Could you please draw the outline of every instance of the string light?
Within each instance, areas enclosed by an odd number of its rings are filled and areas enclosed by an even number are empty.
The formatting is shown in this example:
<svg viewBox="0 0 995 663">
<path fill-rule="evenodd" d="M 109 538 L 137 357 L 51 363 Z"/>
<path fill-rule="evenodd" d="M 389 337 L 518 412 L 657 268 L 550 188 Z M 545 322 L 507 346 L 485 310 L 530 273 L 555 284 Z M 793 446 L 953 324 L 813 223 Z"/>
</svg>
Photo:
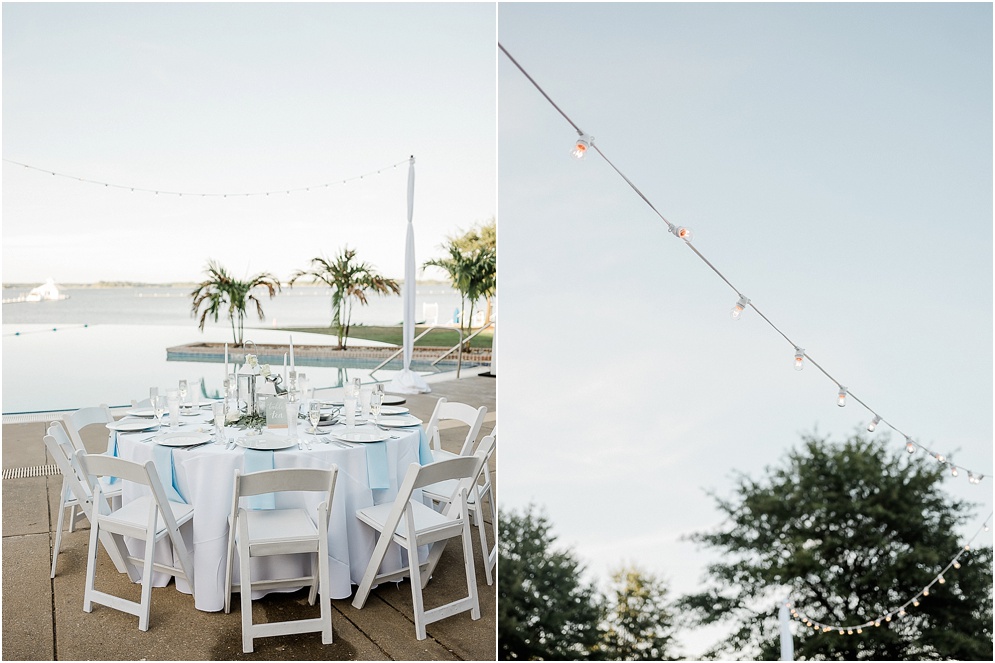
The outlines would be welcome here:
<svg viewBox="0 0 995 663">
<path fill-rule="evenodd" d="M 597 147 L 593 143 L 593 139 L 580 128 L 553 100 L 501 43 L 497 45 L 504 54 L 577 132 L 579 137 L 574 150 L 575 156 L 582 156 L 590 150 L 596 151 L 668 227 L 669 231 L 677 234 L 678 227 L 667 219 L 625 174 Z M 799 345 L 795 343 L 747 298 L 742 295 L 731 313 L 733 319 L 738 319 L 749 304 L 757 314 L 788 342 L 797 349 Z M 739 294 L 738 290 L 721 271 L 704 256 L 690 241 L 685 244 L 723 281 Z M 840 387 L 840 382 L 806 353 L 805 357 L 822 373 Z M 878 423 L 883 423 L 904 437 L 910 439 L 908 435 L 881 416 Z M 971 472 L 968 479 L 972 483 L 979 484 L 985 475 Z M 847 392 L 850 397 L 872 413 L 871 408 L 851 392 Z M 845 406 L 845 397 L 838 399 L 838 405 Z M 922 445 L 915 445 L 932 454 L 937 455 Z M 582 147 L 580 155 L 576 154 L 578 147 Z"/>
<path fill-rule="evenodd" d="M 750 302 L 749 298 L 745 296 L 740 296 L 740 297 L 736 304 L 733 308 L 731 312 L 731 316 L 733 320 L 739 320 L 743 312 L 747 306 Z"/>
<path fill-rule="evenodd" d="M 911 438 L 906 438 L 907 440 L 906 449 L 909 454 L 913 454 L 916 450 L 916 445 Z"/>
<path fill-rule="evenodd" d="M 946 566 L 941 569 L 931 581 L 918 593 L 895 609 L 883 611 L 877 616 L 857 625 L 827 624 L 813 619 L 805 614 L 792 604 L 791 615 L 797 620 L 819 632 L 828 633 L 835 630 L 850 635 L 854 633 L 862 635 L 864 627 L 880 627 L 882 620 L 887 623 L 891 622 L 895 615 L 901 618 L 907 616 L 909 607 L 920 607 L 921 599 L 930 595 L 930 589 L 935 584 L 945 584 L 945 574 L 951 569 L 960 569 L 962 565 L 959 560 L 965 551 L 969 551 L 973 540 L 979 536 L 982 531 L 988 531 L 990 527 L 990 522 L 994 514 L 990 513 L 982 525 Z"/>
<path fill-rule="evenodd" d="M 876 415 L 868 425 L 866 430 L 869 432 L 874 432 L 877 426 L 881 420 L 881 416 Z"/>
<path fill-rule="evenodd" d="M 794 362 L 794 369 L 797 371 L 801 371 L 804 367 L 803 362 L 805 355 L 804 349 L 796 347 L 795 349 Z"/>
<path fill-rule="evenodd" d="M 287 193 L 308 192 L 313 188 L 328 188 L 330 184 L 337 184 L 338 182 L 321 184 L 289 189 L 249 192 L 204 192 L 168 191 L 161 189 L 145 188 L 100 181 L 83 177 L 61 173 L 4 158 L 3 161 L 29 169 L 86 183 L 99 185 L 110 188 L 118 188 L 141 192 L 166 195 L 202 197 L 239 197 L 268 196 L 272 193 Z M 340 181 L 343 185 L 351 181 L 361 180 L 370 175 L 381 174 L 386 170 L 408 162 L 410 158 L 388 166 Z"/>
<path fill-rule="evenodd" d="M 693 231 L 689 228 L 683 226 L 679 227 L 675 227 L 671 228 L 671 232 L 673 232 L 678 238 L 688 242 L 693 239 Z"/>
<path fill-rule="evenodd" d="M 593 143 L 593 138 L 586 134 L 582 133 L 577 139 L 571 153 L 576 159 L 583 159 Z"/>
<path fill-rule="evenodd" d="M 837 403 L 838 407 L 845 407 L 846 403 L 846 398 L 848 393 L 847 388 L 841 385 L 839 389 Z"/>
</svg>

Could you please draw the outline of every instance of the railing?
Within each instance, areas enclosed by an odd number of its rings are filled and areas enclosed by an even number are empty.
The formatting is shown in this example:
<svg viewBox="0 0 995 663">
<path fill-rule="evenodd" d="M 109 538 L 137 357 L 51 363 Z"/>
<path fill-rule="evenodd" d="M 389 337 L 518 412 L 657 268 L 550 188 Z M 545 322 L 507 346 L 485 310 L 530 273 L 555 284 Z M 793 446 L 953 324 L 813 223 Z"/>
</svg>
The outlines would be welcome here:
<svg viewBox="0 0 995 663">
<path fill-rule="evenodd" d="M 412 351 L 414 348 L 414 344 L 432 330 L 439 330 L 456 332 L 460 338 L 458 359 L 456 377 L 459 379 L 462 360 L 462 352 L 463 338 L 462 331 L 458 328 L 439 326 L 430 326 L 412 340 Z M 403 353 L 403 346 L 378 365 L 371 371 L 371 375 L 382 368 Z M 434 366 L 440 359 L 452 353 L 452 348 L 441 357 L 431 364 Z"/>
<path fill-rule="evenodd" d="M 452 347 L 430 364 L 434 366 L 454 351 L 459 350 L 459 363 L 461 364 L 462 347 L 465 343 L 469 343 L 472 339 L 485 330 L 494 326 L 494 322 L 492 321 L 475 332 L 464 339 L 461 337 L 460 343 L 456 346 Z M 459 372 L 457 368 L 457 377 L 459 377 Z"/>
</svg>

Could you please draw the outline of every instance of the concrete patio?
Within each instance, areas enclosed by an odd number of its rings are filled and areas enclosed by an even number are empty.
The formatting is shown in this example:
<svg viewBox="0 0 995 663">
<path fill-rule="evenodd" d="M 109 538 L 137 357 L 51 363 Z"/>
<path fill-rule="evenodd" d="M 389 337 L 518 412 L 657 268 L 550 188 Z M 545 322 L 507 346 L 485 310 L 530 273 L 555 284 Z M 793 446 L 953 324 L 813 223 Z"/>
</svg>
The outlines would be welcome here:
<svg viewBox="0 0 995 663">
<path fill-rule="evenodd" d="M 378 586 L 362 610 L 353 609 L 351 599 L 333 600 L 334 645 L 322 645 L 319 633 L 258 639 L 253 654 L 242 654 L 240 617 L 237 596 L 230 614 L 196 611 L 192 597 L 177 591 L 174 585 L 153 589 L 149 632 L 138 631 L 136 617 L 99 605 L 88 615 L 82 608 L 89 529 L 85 522 L 64 537 L 55 580 L 49 578 L 62 476 L 52 471 L 42 439 L 51 415 L 39 415 L 35 421 L 4 422 L 2 432 L 3 497 L 2 504 L 2 658 L 8 660 L 490 660 L 496 659 L 496 586 L 486 584 L 479 545 L 474 534 L 474 555 L 482 618 L 474 622 L 466 612 L 428 626 L 428 639 L 421 641 L 415 639 L 409 582 Z M 489 408 L 481 434 L 488 433 L 496 423 L 494 378 L 464 375 L 463 379 L 432 383 L 432 394 L 408 396 L 406 404 L 414 415 L 427 421 L 438 397 Z M 457 598 L 465 589 L 461 547 L 453 542 L 446 549 L 438 569 L 424 592 L 427 608 Z M 317 616 L 317 606 L 308 606 L 306 589 L 292 594 L 273 594 L 252 603 L 255 622 Z M 116 571 L 101 547 L 97 575 L 98 587 L 137 600 L 141 588 Z M 84 430 L 88 451 L 103 452 L 107 432 L 96 426 Z M 448 427 L 442 431 L 444 448 L 458 452 L 463 433 Z M 488 520 L 488 537 L 494 542 L 494 524 Z M 495 457 L 490 470 L 496 488 Z"/>
</svg>

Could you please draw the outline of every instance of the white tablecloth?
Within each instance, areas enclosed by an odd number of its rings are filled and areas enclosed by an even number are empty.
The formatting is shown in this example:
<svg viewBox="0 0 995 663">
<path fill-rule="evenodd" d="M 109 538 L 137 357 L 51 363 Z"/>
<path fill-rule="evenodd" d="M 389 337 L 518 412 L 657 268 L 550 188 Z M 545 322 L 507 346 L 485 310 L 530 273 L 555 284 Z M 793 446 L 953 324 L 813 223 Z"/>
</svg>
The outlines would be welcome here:
<svg viewBox="0 0 995 663">
<path fill-rule="evenodd" d="M 363 444 L 347 449 L 325 441 L 329 436 L 304 436 L 312 442 L 312 450 L 299 450 L 297 446 L 274 452 L 274 468 L 326 468 L 333 464 L 339 467 L 329 527 L 330 597 L 347 599 L 351 594 L 351 585 L 360 583 L 377 541 L 373 531 L 354 516 L 358 509 L 393 501 L 409 465 L 419 462 L 419 427 L 394 429 L 399 438 L 386 440 L 390 488 L 371 491 L 368 477 L 367 454 Z M 196 509 L 193 519 L 180 528 L 192 556 L 195 582 L 193 592 L 196 609 L 219 612 L 224 606 L 225 557 L 235 469 L 243 471 L 244 451 L 240 446 L 228 451 L 221 445 L 210 444 L 190 449 L 176 448 L 173 454 L 176 484 L 180 494 Z M 253 579 L 307 576 L 311 573 L 311 556 L 302 554 L 253 559 Z M 154 459 L 154 443 L 142 440 L 150 433 L 122 434 L 118 438 L 118 456 L 141 463 Z M 276 508 L 303 507 L 315 518 L 320 496 L 316 493 L 285 493 L 277 495 Z M 147 493 L 147 488 L 125 481 L 122 497 L 125 503 Z M 381 568 L 386 572 L 400 569 L 402 561 L 400 549 L 396 547 Z M 167 538 L 160 542 L 155 553 L 157 561 L 171 563 L 172 553 Z M 127 543 L 132 554 L 141 555 L 145 551 L 143 542 L 131 540 Z M 154 586 L 165 586 L 170 576 L 156 573 Z M 188 583 L 177 577 L 177 587 L 181 592 L 192 593 Z M 236 554 L 233 587 L 238 587 L 238 558 Z M 266 592 L 253 592 L 254 599 Z"/>
</svg>

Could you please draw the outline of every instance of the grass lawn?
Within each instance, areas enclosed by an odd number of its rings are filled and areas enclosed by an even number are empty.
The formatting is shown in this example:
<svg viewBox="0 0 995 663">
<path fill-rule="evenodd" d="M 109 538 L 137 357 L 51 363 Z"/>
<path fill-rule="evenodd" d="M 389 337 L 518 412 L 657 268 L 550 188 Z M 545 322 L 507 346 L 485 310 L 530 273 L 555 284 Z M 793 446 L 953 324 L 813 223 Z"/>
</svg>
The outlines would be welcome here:
<svg viewBox="0 0 995 663">
<path fill-rule="evenodd" d="M 393 326 L 376 326 L 354 325 L 350 328 L 350 337 L 354 338 L 391 343 L 397 345 L 402 345 L 402 329 L 401 325 Z M 434 330 L 415 343 L 416 347 L 428 346 L 435 347 L 452 347 L 458 343 L 458 334 L 452 331 Z M 492 348 L 493 328 L 489 328 L 471 340 L 471 348 Z M 336 336 L 336 329 L 329 327 L 281 327 L 280 329 L 290 332 L 301 332 L 322 334 Z M 425 327 L 416 325 L 415 336 L 424 331 Z"/>
</svg>

